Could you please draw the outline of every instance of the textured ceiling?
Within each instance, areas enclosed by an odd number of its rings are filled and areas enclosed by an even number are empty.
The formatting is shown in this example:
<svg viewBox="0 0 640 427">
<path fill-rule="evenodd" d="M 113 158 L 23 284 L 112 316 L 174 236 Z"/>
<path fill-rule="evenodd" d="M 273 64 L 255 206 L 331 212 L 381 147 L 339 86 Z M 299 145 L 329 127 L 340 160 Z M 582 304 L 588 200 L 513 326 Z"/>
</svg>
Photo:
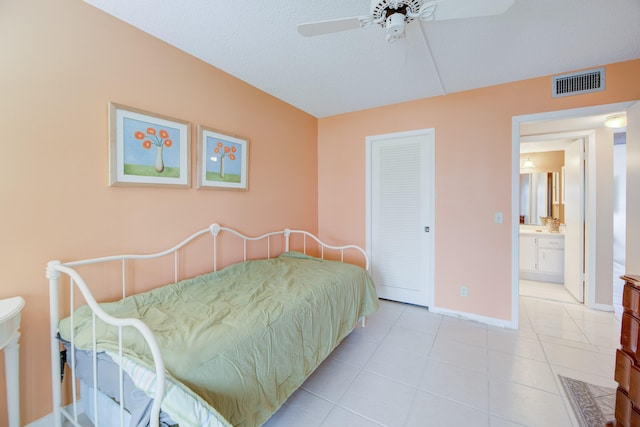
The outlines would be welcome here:
<svg viewBox="0 0 640 427">
<path fill-rule="evenodd" d="M 366 0 L 273 0 L 269 1 L 251 0 L 225 1 L 217 0 L 84 0 L 89 3 L 194 56 L 316 117 L 321 117 L 541 76 L 563 73 L 633 59 L 640 58 L 640 0 L 517 0 L 505 14 L 495 16 L 408 23 L 405 38 L 392 43 L 386 42 L 384 29 L 376 26 L 313 37 L 301 37 L 295 27 L 300 23 L 365 15 L 369 14 L 370 2 Z M 463 0 L 445 0 L 451 3 Z"/>
</svg>

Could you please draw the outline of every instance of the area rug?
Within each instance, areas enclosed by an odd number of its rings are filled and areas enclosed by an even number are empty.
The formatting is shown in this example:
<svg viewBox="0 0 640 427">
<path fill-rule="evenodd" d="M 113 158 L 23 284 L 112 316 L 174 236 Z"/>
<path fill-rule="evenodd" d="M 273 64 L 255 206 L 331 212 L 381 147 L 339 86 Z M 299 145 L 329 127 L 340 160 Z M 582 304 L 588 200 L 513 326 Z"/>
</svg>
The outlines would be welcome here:
<svg viewBox="0 0 640 427">
<path fill-rule="evenodd" d="M 565 390 L 577 420 L 581 427 L 601 427 L 615 418 L 615 400 L 616 390 L 612 388 L 598 386 L 574 379 L 559 375 L 560 380 Z"/>
</svg>

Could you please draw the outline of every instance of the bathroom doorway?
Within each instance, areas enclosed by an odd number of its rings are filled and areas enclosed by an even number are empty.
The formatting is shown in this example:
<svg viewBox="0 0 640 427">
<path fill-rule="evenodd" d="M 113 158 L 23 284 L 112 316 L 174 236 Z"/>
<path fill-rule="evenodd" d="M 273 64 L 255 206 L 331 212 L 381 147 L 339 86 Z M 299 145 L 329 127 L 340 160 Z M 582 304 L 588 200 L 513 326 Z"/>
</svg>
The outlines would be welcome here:
<svg viewBox="0 0 640 427">
<path fill-rule="evenodd" d="M 585 195 L 585 148 L 593 131 L 579 131 L 530 134 L 527 124 L 521 126 L 520 213 L 519 237 L 520 243 L 520 295 L 573 303 L 584 303 L 584 251 L 586 246 L 584 229 Z"/>
<path fill-rule="evenodd" d="M 528 128 L 527 135 L 546 135 L 562 133 L 571 130 L 591 130 L 604 129 L 603 124 L 607 117 L 616 113 L 624 113 L 636 102 L 630 102 L 543 113 L 514 117 L 512 123 L 512 151 L 513 155 L 512 170 L 512 249 L 512 310 L 515 319 L 519 310 L 520 271 L 519 265 L 520 249 L 520 186 L 519 179 L 521 163 L 520 156 L 522 129 Z M 595 227 L 603 222 L 595 223 L 596 214 L 600 220 L 604 217 L 602 203 L 596 204 L 596 194 L 605 194 L 601 185 L 598 192 L 595 191 L 599 183 L 593 167 L 591 171 L 587 166 L 585 182 L 587 187 L 585 210 L 586 219 L 584 227 L 585 243 L 584 259 L 585 271 L 585 302 L 586 307 L 609 311 L 613 311 L 613 286 L 611 277 L 613 277 L 613 249 L 609 249 L 608 257 L 611 261 L 606 268 L 600 268 L 602 257 L 598 250 L 598 246 L 603 247 L 614 246 L 600 243 L 607 243 L 602 230 Z M 595 164 L 596 158 L 602 162 L 598 146 L 589 147 L 587 143 L 586 156 L 586 164 Z M 602 274 L 609 268 L 609 276 L 605 278 Z M 613 224 L 613 215 L 610 209 L 610 220 Z M 610 231 L 608 238 L 612 243 L 613 239 Z M 608 179 L 613 183 L 613 172 Z M 599 240 L 596 246 L 596 236 Z M 613 206 L 613 199 L 609 202 Z"/>
</svg>

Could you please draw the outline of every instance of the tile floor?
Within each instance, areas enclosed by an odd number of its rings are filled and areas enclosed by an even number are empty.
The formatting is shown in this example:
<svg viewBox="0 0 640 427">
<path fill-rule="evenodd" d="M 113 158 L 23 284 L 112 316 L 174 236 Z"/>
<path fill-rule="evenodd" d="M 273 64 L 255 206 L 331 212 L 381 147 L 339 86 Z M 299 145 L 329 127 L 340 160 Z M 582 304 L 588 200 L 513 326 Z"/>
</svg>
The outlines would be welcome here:
<svg viewBox="0 0 640 427">
<path fill-rule="evenodd" d="M 616 314 L 589 310 L 564 295 L 561 285 L 543 291 L 530 283 L 523 286 L 524 294 L 520 298 L 520 329 L 511 330 L 435 314 L 424 308 L 381 300 L 381 309 L 368 319 L 365 328 L 357 327 L 304 384 L 265 425 L 269 427 L 298 427 L 439 426 L 578 426 L 558 378 L 558 374 L 614 388 L 615 350 L 618 346 L 620 327 Z"/>
</svg>

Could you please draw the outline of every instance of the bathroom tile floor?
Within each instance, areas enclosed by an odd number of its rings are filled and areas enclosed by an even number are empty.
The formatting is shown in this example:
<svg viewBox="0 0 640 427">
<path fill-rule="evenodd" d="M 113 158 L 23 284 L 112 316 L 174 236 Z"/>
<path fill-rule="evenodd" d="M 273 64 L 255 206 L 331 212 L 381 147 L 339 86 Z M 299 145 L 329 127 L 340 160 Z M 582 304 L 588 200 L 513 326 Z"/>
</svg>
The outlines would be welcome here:
<svg viewBox="0 0 640 427">
<path fill-rule="evenodd" d="M 558 374 L 609 387 L 616 387 L 614 380 L 615 350 L 618 346 L 620 324 L 614 313 L 590 310 L 578 303 L 553 301 L 553 294 L 541 294 L 520 297 L 520 329 L 513 330 L 431 313 L 425 308 L 382 300 L 380 310 L 368 319 L 365 328 L 358 326 L 303 385 L 265 425 L 269 427 L 414 426 L 578 426 L 558 378 Z"/>
<path fill-rule="evenodd" d="M 525 280 L 520 280 L 520 297 L 525 296 L 569 303 L 578 304 L 578 302 L 565 287 L 563 284 Z"/>
</svg>

